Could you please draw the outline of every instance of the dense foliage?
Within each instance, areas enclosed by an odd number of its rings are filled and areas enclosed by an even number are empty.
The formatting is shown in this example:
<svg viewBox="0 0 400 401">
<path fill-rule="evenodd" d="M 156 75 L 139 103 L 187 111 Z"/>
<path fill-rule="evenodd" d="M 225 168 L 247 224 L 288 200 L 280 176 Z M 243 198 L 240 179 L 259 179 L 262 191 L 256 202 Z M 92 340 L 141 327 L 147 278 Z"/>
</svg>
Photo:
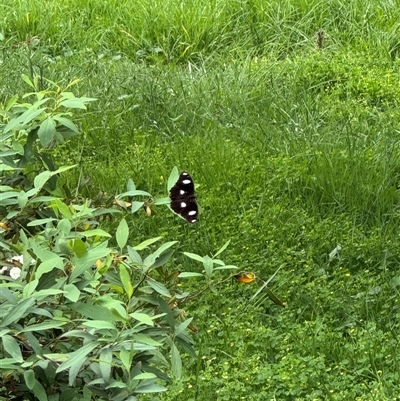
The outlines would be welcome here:
<svg viewBox="0 0 400 401">
<path fill-rule="evenodd" d="M 186 301 L 185 308 L 198 330 L 193 345 L 196 355 L 182 355 L 182 378 L 173 380 L 164 394 L 139 396 L 151 400 L 258 400 L 275 399 L 390 400 L 398 398 L 400 368 L 397 363 L 399 323 L 399 197 L 400 155 L 399 110 L 400 78 L 398 20 L 400 12 L 396 2 L 373 2 L 262 1 L 160 2 L 140 1 L 133 9 L 130 1 L 51 1 L 44 12 L 40 1 L 22 1 L 0 5 L 5 19 L 1 32 L 0 102 L 4 111 L 14 95 L 27 93 L 22 73 L 38 84 L 36 91 L 54 90 L 48 79 L 65 89 L 70 81 L 81 78 L 74 86 L 75 99 L 96 98 L 88 112 L 68 117 L 83 133 L 63 142 L 58 134 L 54 139 L 60 145 L 51 149 L 53 168 L 46 161 L 46 155 L 35 157 L 27 174 L 32 189 L 44 190 L 56 180 L 59 190 L 73 188 L 72 205 L 84 205 L 84 199 L 100 200 L 95 206 L 117 209 L 104 201 L 134 188 L 125 186 L 129 178 L 156 199 L 164 197 L 166 181 L 174 165 L 190 172 L 196 182 L 201 216 L 193 227 L 166 211 L 164 204 L 151 204 L 152 214 L 123 212 L 101 219 L 101 228 L 111 235 L 108 246 L 111 253 L 123 254 L 114 233 L 124 232 L 122 220 L 129 226 L 128 243 L 133 248 L 150 238 L 162 236 L 167 244 L 177 240 L 187 254 L 211 255 L 230 239 L 223 258 L 243 270 L 268 278 L 281 268 L 271 283 L 274 293 L 287 304 L 285 309 L 273 304 L 265 291 L 252 299 L 259 286 L 228 280 L 226 272 L 217 271 L 211 281 L 203 277 L 182 278 L 185 291 L 196 294 L 204 281 L 211 290 Z M 165 269 L 165 275 L 178 271 L 203 274 L 199 262 L 176 252 Z M 100 267 L 101 285 L 122 287 L 118 296 L 128 304 L 129 295 L 111 257 L 107 258 L 107 272 L 118 272 L 112 283 Z M 30 208 L 43 214 L 34 219 L 55 218 L 48 211 L 66 219 L 55 205 L 50 209 L 33 202 Z M 34 177 L 45 164 L 51 173 L 41 187 Z M 139 270 L 127 267 L 134 288 Z M 94 246 L 102 240 L 89 236 L 85 246 Z M 37 288 L 18 299 L 35 299 Z M 160 318 L 162 327 L 173 337 L 173 329 Z M 56 173 L 59 167 L 78 164 L 76 168 Z M 88 300 L 95 302 L 96 293 L 82 293 Z M 160 346 L 168 360 L 168 343 Z M 30 258 L 24 258 L 24 271 L 28 271 Z M 56 219 L 48 223 L 61 230 Z M 12 151 L 21 152 L 16 141 Z M 31 257 L 41 259 L 29 249 Z"/>
</svg>

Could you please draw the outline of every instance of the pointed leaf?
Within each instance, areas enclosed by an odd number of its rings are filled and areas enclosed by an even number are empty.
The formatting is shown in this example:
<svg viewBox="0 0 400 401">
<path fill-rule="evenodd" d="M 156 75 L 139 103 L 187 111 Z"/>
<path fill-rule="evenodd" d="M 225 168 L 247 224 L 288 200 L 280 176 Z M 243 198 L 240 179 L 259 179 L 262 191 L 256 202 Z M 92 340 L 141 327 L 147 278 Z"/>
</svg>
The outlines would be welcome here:
<svg viewBox="0 0 400 401">
<path fill-rule="evenodd" d="M 116 232 L 116 237 L 117 243 L 121 250 L 124 248 L 127 242 L 129 235 L 129 228 L 127 223 L 125 219 L 122 219 L 120 222 Z"/>
</svg>

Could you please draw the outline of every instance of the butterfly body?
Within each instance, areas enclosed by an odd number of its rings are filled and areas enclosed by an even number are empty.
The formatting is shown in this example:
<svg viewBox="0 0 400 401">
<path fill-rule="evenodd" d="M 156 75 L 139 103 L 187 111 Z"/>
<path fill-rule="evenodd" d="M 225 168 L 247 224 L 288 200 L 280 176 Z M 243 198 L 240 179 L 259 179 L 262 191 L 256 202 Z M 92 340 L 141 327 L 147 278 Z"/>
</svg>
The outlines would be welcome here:
<svg viewBox="0 0 400 401">
<path fill-rule="evenodd" d="M 196 195 L 194 189 L 194 183 L 190 175 L 186 172 L 182 172 L 179 177 L 177 181 L 170 191 L 170 197 L 171 201 L 170 205 L 172 210 L 176 213 L 180 215 L 187 221 L 192 224 L 196 222 L 198 215 L 198 206 L 196 200 Z"/>
</svg>

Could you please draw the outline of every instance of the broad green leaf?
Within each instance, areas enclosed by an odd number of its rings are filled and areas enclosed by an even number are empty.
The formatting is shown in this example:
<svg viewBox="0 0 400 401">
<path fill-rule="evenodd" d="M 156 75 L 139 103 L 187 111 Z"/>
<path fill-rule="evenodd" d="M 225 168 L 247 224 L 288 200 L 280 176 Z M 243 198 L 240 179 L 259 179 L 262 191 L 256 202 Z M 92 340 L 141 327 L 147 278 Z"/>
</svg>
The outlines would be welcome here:
<svg viewBox="0 0 400 401">
<path fill-rule="evenodd" d="M 100 237 L 111 237 L 111 235 L 105 231 L 101 229 L 92 229 L 94 230 L 90 230 L 84 231 L 84 235 L 87 237 L 99 236 Z"/>
<path fill-rule="evenodd" d="M 72 259 L 72 263 L 75 267 L 70 276 L 70 282 L 72 282 L 79 276 L 89 269 L 93 269 L 97 260 L 106 257 L 111 252 L 111 248 L 103 247 L 90 248 L 86 254 L 82 257 Z"/>
<path fill-rule="evenodd" d="M 61 372 L 70 368 L 69 375 L 69 385 L 72 386 L 78 373 L 80 369 L 87 359 L 87 355 L 98 346 L 98 341 L 93 341 L 84 345 L 76 351 L 69 354 L 68 359 L 59 366 L 56 371 L 57 373 Z"/>
<path fill-rule="evenodd" d="M 41 323 L 29 325 L 20 330 L 20 332 L 34 332 L 32 331 L 40 332 L 38 331 L 48 330 L 61 327 L 67 323 L 68 322 L 62 321 L 50 320 L 52 321 L 45 321 Z"/>
<path fill-rule="evenodd" d="M 183 322 L 179 324 L 179 325 L 175 327 L 174 333 L 176 336 L 186 331 L 187 327 L 189 326 L 193 319 L 193 317 L 188 319 L 187 319 Z"/>
<path fill-rule="evenodd" d="M 68 220 L 72 220 L 73 218 L 73 216 L 70 208 L 63 202 L 59 199 L 57 199 L 52 202 L 50 206 L 54 209 L 58 209 L 58 210 L 63 216 L 65 218 Z M 57 210 L 54 211 L 57 212 Z"/>
<path fill-rule="evenodd" d="M 213 257 L 214 258 L 220 254 L 227 248 L 230 243 L 230 240 L 228 240 L 216 253 Z"/>
<path fill-rule="evenodd" d="M 133 287 L 131 281 L 131 279 L 129 273 L 126 268 L 122 263 L 119 267 L 120 273 L 120 278 L 124 288 L 125 292 L 130 300 L 131 296 L 132 298 L 133 292 Z"/>
<path fill-rule="evenodd" d="M 21 74 L 21 76 L 22 80 L 26 83 L 34 90 L 36 90 L 36 88 L 30 79 L 26 74 Z"/>
<path fill-rule="evenodd" d="M 144 202 L 133 201 L 132 204 L 131 208 L 131 212 L 132 214 L 134 213 L 143 207 L 144 203 Z"/>
<path fill-rule="evenodd" d="M 215 268 L 214 269 L 214 270 L 218 270 L 233 269 L 237 269 L 239 268 L 233 265 L 225 265 L 223 266 L 219 266 Z"/>
<path fill-rule="evenodd" d="M 97 305 L 93 305 L 81 302 L 76 302 L 78 303 L 71 304 L 69 307 L 77 312 L 82 316 L 84 316 L 90 319 L 97 320 L 102 320 L 110 322 L 116 321 L 113 315 L 109 309 L 103 306 Z"/>
<path fill-rule="evenodd" d="M 62 125 L 68 128 L 73 132 L 77 134 L 79 133 L 79 131 L 76 125 L 70 120 L 64 117 L 59 116 L 61 115 L 56 115 L 52 117 L 54 118 L 53 119 L 57 121 Z"/>
<path fill-rule="evenodd" d="M 29 199 L 28 196 L 25 191 L 21 190 L 18 195 L 18 204 L 20 209 L 23 209 L 26 205 L 27 204 Z"/>
<path fill-rule="evenodd" d="M 106 383 L 109 382 L 111 374 L 112 361 L 113 357 L 112 351 L 109 347 L 105 347 L 100 353 L 99 360 L 99 366 L 100 372 L 102 377 Z"/>
<path fill-rule="evenodd" d="M 179 278 L 197 277 L 203 277 L 204 275 L 200 273 L 190 272 L 183 272 L 178 275 Z"/>
<path fill-rule="evenodd" d="M 67 235 L 70 233 L 72 226 L 72 225 L 69 219 L 64 218 L 58 222 L 57 227 L 61 232 Z"/>
<path fill-rule="evenodd" d="M 74 98 L 76 99 L 67 99 L 59 103 L 61 105 L 67 108 L 80 109 L 86 110 L 87 108 L 84 102 L 79 98 Z"/>
<path fill-rule="evenodd" d="M 127 223 L 125 219 L 122 219 L 120 222 L 116 232 L 116 239 L 117 243 L 121 250 L 124 248 L 127 242 L 129 235 L 129 228 Z"/>
<path fill-rule="evenodd" d="M 162 197 L 164 198 L 159 198 L 154 201 L 154 205 L 161 205 L 170 204 L 171 200 L 169 197 Z"/>
<path fill-rule="evenodd" d="M 125 192 L 116 196 L 116 199 L 120 199 L 127 196 L 133 197 L 134 196 L 142 196 L 151 197 L 151 194 L 145 191 L 139 190 L 131 190 L 126 192 Z"/>
<path fill-rule="evenodd" d="M 153 321 L 148 315 L 144 313 L 135 312 L 130 314 L 131 317 L 136 320 L 143 324 L 150 326 L 154 326 L 154 322 Z"/>
<path fill-rule="evenodd" d="M 138 252 L 133 248 L 128 245 L 127 247 L 128 253 L 129 256 L 132 262 L 136 264 L 142 264 L 142 259 Z"/>
<path fill-rule="evenodd" d="M 127 192 L 136 190 L 136 186 L 134 182 L 131 178 L 129 178 L 127 184 Z"/>
<path fill-rule="evenodd" d="M 133 355 L 133 350 L 131 351 L 129 351 L 124 348 L 123 348 L 120 350 L 119 357 L 126 371 L 130 371 L 132 363 Z"/>
<path fill-rule="evenodd" d="M 205 259 L 199 255 L 193 253 L 187 252 L 183 252 L 184 255 L 192 259 L 202 262 L 204 265 Z"/>
<path fill-rule="evenodd" d="M 27 386 L 30 390 L 32 390 L 35 384 L 36 380 L 35 375 L 33 370 L 27 370 L 24 372 L 24 376 L 25 382 Z"/>
<path fill-rule="evenodd" d="M 82 325 L 87 327 L 94 328 L 100 330 L 105 330 L 103 329 L 117 331 L 117 329 L 114 324 L 108 321 L 100 320 L 89 320 L 89 321 L 82 323 Z"/>
<path fill-rule="evenodd" d="M 171 250 L 169 251 L 164 253 L 156 259 L 152 265 L 152 268 L 155 269 L 165 264 L 171 257 L 174 254 L 175 250 Z"/>
<path fill-rule="evenodd" d="M 36 289 L 37 286 L 39 282 L 38 278 L 27 283 L 24 288 L 23 293 L 23 297 L 24 299 L 29 298 Z"/>
<path fill-rule="evenodd" d="M 68 241 L 68 245 L 78 258 L 80 258 L 84 256 L 87 252 L 87 248 L 85 242 L 83 241 L 79 238 L 75 238 L 75 239 Z"/>
<path fill-rule="evenodd" d="M 212 259 L 208 256 L 207 255 L 204 257 L 204 261 L 203 263 L 205 271 L 205 274 L 210 277 L 212 276 L 213 270 L 213 263 Z"/>
<path fill-rule="evenodd" d="M 168 179 L 167 184 L 167 188 L 168 192 L 170 191 L 173 186 L 174 186 L 177 181 L 179 177 L 179 172 L 177 167 L 175 166 L 171 172 Z"/>
<path fill-rule="evenodd" d="M 146 248 L 152 244 L 162 239 L 161 235 L 160 237 L 157 237 L 146 240 L 139 244 L 132 248 L 135 250 L 141 250 Z"/>
<path fill-rule="evenodd" d="M 173 342 L 171 349 L 171 365 L 174 375 L 178 380 L 181 378 L 182 372 L 182 362 L 180 354 L 178 349 L 174 343 Z"/>
<path fill-rule="evenodd" d="M 36 398 L 40 401 L 48 401 L 47 394 L 43 386 L 40 382 L 36 381 L 32 390 Z"/>
<path fill-rule="evenodd" d="M 24 359 L 23 359 L 20 347 L 18 343 L 15 338 L 9 335 L 3 335 L 2 337 L 3 349 L 8 354 L 17 362 L 22 363 Z"/>
<path fill-rule="evenodd" d="M 179 242 L 177 241 L 169 241 L 160 246 L 153 254 L 156 258 L 158 257 L 164 252 L 172 246 Z"/>
<path fill-rule="evenodd" d="M 48 117 L 41 123 L 38 132 L 38 137 L 42 146 L 47 147 L 51 142 L 54 138 L 56 131 L 56 123 L 53 119 L 53 118 Z"/>
<path fill-rule="evenodd" d="M 169 291 L 163 284 L 156 281 L 150 280 L 146 280 L 149 285 L 158 293 L 166 297 L 170 298 L 172 297 L 170 292 Z"/>
<path fill-rule="evenodd" d="M 73 284 L 68 284 L 64 285 L 63 289 L 65 292 L 64 296 L 68 299 L 73 302 L 77 302 L 79 298 L 81 293 L 79 289 Z"/>
<path fill-rule="evenodd" d="M 7 101 L 5 108 L 6 111 L 8 111 L 15 105 L 17 101 L 19 96 L 17 95 L 15 95 Z"/>
<path fill-rule="evenodd" d="M 0 327 L 6 327 L 13 323 L 17 321 L 24 316 L 30 308 L 34 305 L 35 301 L 33 298 L 28 298 L 21 301 L 16 305 L 8 311 L 8 312 L 4 317 L 2 321 L 0 321 Z"/>
<path fill-rule="evenodd" d="M 55 221 L 57 220 L 54 218 L 46 218 L 44 219 L 39 219 L 31 221 L 27 224 L 28 227 L 32 227 L 41 225 L 45 225 L 50 222 Z"/>
<path fill-rule="evenodd" d="M 33 251 L 37 257 L 41 262 L 36 271 L 35 278 L 38 279 L 44 274 L 56 268 L 63 270 L 64 264 L 62 258 L 55 253 L 43 248 L 36 244 L 35 240 L 31 240 L 30 243 Z"/>
<path fill-rule="evenodd" d="M 52 175 L 51 172 L 46 170 L 41 173 L 34 178 L 34 187 L 39 190 L 40 189 L 43 187 L 46 182 L 50 179 Z"/>
<path fill-rule="evenodd" d="M 137 380 L 141 380 L 152 379 L 158 377 L 155 374 L 146 372 L 147 373 L 141 373 L 133 377 L 133 379 Z"/>
<path fill-rule="evenodd" d="M 167 391 L 167 388 L 163 386 L 157 384 L 151 383 L 153 384 L 146 384 L 142 383 L 137 387 L 135 389 L 135 393 L 143 393 L 141 394 L 148 393 L 158 393 L 162 392 Z"/>
</svg>

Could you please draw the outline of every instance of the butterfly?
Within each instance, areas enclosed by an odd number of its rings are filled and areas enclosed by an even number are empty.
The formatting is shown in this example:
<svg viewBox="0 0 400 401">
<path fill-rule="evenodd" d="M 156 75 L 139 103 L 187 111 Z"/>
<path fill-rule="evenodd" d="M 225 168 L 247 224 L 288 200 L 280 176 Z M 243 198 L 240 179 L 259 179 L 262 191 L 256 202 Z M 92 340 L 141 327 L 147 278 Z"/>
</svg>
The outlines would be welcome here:
<svg viewBox="0 0 400 401">
<path fill-rule="evenodd" d="M 170 197 L 171 201 L 170 205 L 172 210 L 176 213 L 180 215 L 188 222 L 192 224 L 196 222 L 198 215 L 198 206 L 196 202 L 196 196 L 194 190 L 194 183 L 190 175 L 186 172 L 182 172 L 179 177 L 177 181 L 170 191 Z"/>
</svg>

